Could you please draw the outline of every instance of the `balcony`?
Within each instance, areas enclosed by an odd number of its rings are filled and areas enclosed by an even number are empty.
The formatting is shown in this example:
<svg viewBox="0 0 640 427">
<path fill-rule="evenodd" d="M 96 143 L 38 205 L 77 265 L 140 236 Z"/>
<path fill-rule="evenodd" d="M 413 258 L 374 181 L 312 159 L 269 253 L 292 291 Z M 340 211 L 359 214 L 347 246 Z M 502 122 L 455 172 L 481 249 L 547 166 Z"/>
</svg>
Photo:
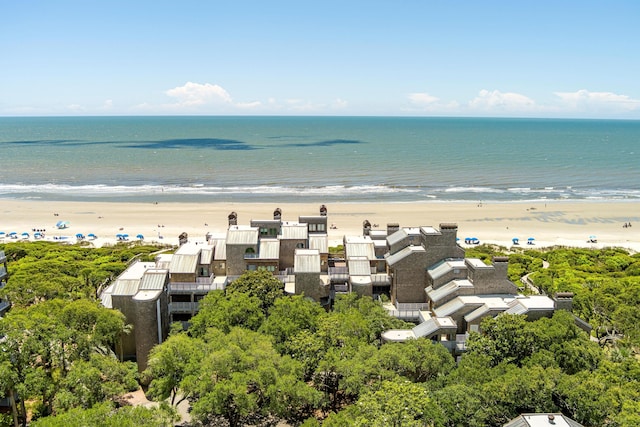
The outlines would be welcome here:
<svg viewBox="0 0 640 427">
<path fill-rule="evenodd" d="M 197 277 L 195 282 L 173 282 L 169 284 L 169 294 L 178 294 L 182 293 L 185 294 L 192 293 L 205 294 L 213 290 L 223 290 L 225 285 L 224 283 L 218 283 L 214 281 L 215 276 L 213 274 L 207 277 Z"/>
<path fill-rule="evenodd" d="M 169 312 L 173 314 L 174 313 L 188 313 L 195 314 L 199 309 L 199 302 L 173 302 L 169 304 Z"/>
</svg>

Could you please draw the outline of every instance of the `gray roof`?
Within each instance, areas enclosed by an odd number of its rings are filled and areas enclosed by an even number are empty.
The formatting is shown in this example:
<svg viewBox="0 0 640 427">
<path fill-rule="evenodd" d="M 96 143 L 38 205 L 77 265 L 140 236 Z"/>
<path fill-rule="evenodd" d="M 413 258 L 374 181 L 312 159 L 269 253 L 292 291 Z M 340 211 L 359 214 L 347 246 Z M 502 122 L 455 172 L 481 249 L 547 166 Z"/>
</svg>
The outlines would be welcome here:
<svg viewBox="0 0 640 427">
<path fill-rule="evenodd" d="M 320 255 L 317 250 L 309 249 L 296 249 L 295 254 L 294 269 L 294 273 L 320 273 Z"/>
<path fill-rule="evenodd" d="M 572 419 L 560 413 L 534 413 L 532 414 L 523 414 L 503 425 L 503 427 L 547 427 L 551 426 L 558 427 L 583 427 L 583 425 Z M 553 423 L 549 422 L 552 415 Z"/>
<path fill-rule="evenodd" d="M 258 242 L 259 229 L 256 227 L 239 226 L 230 226 L 227 232 L 226 245 L 256 245 Z"/>
<path fill-rule="evenodd" d="M 392 267 L 398 262 L 414 253 L 419 252 L 427 252 L 422 246 L 408 246 L 397 252 L 393 254 L 386 257 L 388 265 Z"/>
<path fill-rule="evenodd" d="M 406 233 L 405 229 L 401 229 L 392 234 L 388 236 L 387 237 L 387 241 L 389 245 L 393 245 L 398 243 L 407 238 L 408 236 L 407 231 Z"/>
<path fill-rule="evenodd" d="M 453 270 L 462 270 L 467 268 L 464 259 L 459 259 L 455 260 L 445 260 L 441 262 L 436 264 L 428 269 L 428 273 L 434 280 L 445 275 Z"/>
<path fill-rule="evenodd" d="M 153 301 L 155 300 L 161 295 L 162 291 L 160 290 L 141 290 L 135 294 L 132 298 L 132 300 L 137 301 Z"/>
<path fill-rule="evenodd" d="M 457 323 L 450 317 L 432 317 L 412 328 L 415 337 L 429 337 L 437 333 L 439 334 L 455 332 L 457 329 Z"/>
<path fill-rule="evenodd" d="M 434 290 L 431 286 L 426 289 L 426 292 L 429 298 L 436 304 L 440 301 L 451 295 L 456 293 L 459 289 L 464 288 L 474 288 L 473 284 L 467 280 L 452 280 L 446 284 Z"/>
<path fill-rule="evenodd" d="M 282 229 L 280 238 L 286 240 L 306 240 L 308 237 L 308 224 L 292 223 L 286 223 L 282 225 Z"/>
<path fill-rule="evenodd" d="M 345 255 L 347 259 L 355 257 L 364 257 L 370 260 L 376 260 L 375 247 L 373 241 L 369 237 L 363 236 L 359 236 L 357 237 L 347 237 L 345 240 Z"/>
<path fill-rule="evenodd" d="M 138 291 L 141 280 L 146 271 L 155 267 L 155 263 L 149 262 L 136 262 L 128 267 L 115 281 L 110 295 L 125 296 L 132 296 Z"/>
<path fill-rule="evenodd" d="M 213 253 L 214 247 L 211 245 L 201 245 L 201 247 L 200 258 L 199 263 L 204 265 L 211 264 L 213 257 Z"/>
<path fill-rule="evenodd" d="M 437 235 L 441 234 L 440 230 L 437 229 L 431 226 L 423 226 L 419 229 L 425 234 L 433 234 Z"/>
<path fill-rule="evenodd" d="M 167 270 L 150 269 L 145 272 L 140 282 L 139 290 L 163 290 L 165 285 L 168 274 Z"/>
<path fill-rule="evenodd" d="M 309 249 L 317 249 L 321 254 L 325 254 L 329 252 L 328 247 L 328 236 L 325 234 L 313 234 L 309 236 Z"/>
<path fill-rule="evenodd" d="M 352 257 L 347 260 L 348 271 L 350 276 L 371 276 L 371 268 L 369 260 L 365 257 Z"/>
<path fill-rule="evenodd" d="M 260 240 L 260 244 L 258 253 L 259 255 L 259 259 L 264 259 L 275 260 L 279 259 L 280 247 L 280 243 L 278 239 L 268 239 L 264 238 Z"/>
<path fill-rule="evenodd" d="M 169 266 L 169 270 L 171 274 L 180 273 L 195 273 L 198 264 L 199 258 L 199 253 L 191 253 L 183 254 L 175 253 L 172 258 Z"/>
<path fill-rule="evenodd" d="M 226 260 L 226 239 L 216 239 L 214 243 L 214 260 Z"/>
</svg>

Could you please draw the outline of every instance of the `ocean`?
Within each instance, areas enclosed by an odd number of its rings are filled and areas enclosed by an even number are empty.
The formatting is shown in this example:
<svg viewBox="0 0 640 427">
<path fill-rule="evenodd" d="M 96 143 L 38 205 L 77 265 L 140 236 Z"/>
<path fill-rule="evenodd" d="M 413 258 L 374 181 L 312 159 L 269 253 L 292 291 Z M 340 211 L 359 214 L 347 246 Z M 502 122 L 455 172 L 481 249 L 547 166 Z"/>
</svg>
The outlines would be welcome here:
<svg viewBox="0 0 640 427">
<path fill-rule="evenodd" d="M 0 117 L 0 198 L 44 200 L 142 202 L 351 202 L 601 200 L 640 200 L 640 121 L 467 118 L 337 117 L 207 117 Z"/>
</svg>

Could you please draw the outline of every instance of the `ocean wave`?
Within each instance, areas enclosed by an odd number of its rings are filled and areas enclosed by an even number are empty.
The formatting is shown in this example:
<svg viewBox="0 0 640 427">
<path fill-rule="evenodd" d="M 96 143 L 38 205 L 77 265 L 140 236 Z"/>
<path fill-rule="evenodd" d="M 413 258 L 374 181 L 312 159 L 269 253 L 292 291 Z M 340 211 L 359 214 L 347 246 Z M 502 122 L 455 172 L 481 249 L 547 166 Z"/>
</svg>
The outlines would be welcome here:
<svg viewBox="0 0 640 427">
<path fill-rule="evenodd" d="M 199 183 L 163 185 L 157 184 L 131 185 L 107 185 L 103 184 L 71 185 L 50 183 L 41 185 L 31 184 L 0 184 L 0 197 L 11 198 L 45 200 L 79 200 L 86 199 L 97 200 L 152 200 L 177 201 L 186 199 L 209 201 L 221 200 L 264 199 L 296 200 L 302 198 L 306 200 L 363 201 L 475 201 L 479 200 L 490 201 L 561 200 L 573 199 L 580 200 L 633 200 L 640 199 L 640 190 L 630 189 L 599 189 L 567 187 L 543 187 L 539 188 L 521 187 L 498 188 L 482 186 L 433 187 L 377 185 L 339 185 L 309 186 L 265 185 L 213 186 Z"/>
</svg>

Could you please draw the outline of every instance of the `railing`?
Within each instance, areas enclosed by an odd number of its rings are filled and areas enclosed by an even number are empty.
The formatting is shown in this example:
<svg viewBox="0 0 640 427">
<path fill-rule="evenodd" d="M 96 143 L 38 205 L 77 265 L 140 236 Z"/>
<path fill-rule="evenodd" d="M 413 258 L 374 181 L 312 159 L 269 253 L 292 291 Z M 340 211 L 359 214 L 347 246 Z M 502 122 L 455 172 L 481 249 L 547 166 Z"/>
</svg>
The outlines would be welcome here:
<svg viewBox="0 0 640 427">
<path fill-rule="evenodd" d="M 169 304 L 169 313 L 196 313 L 199 309 L 199 302 L 173 302 Z"/>
<path fill-rule="evenodd" d="M 0 279 L 1 279 L 7 276 L 8 275 L 7 271 L 4 267 L 0 267 Z"/>
<path fill-rule="evenodd" d="M 11 305 L 9 301 L 4 300 L 0 300 L 0 315 L 3 315 L 9 309 Z"/>
<path fill-rule="evenodd" d="M 259 254 L 257 253 L 245 253 L 244 255 L 244 259 L 255 259 L 259 258 Z"/>
<path fill-rule="evenodd" d="M 215 276 L 212 274 L 207 277 L 197 277 L 195 282 L 173 282 L 169 284 L 169 293 L 189 293 L 193 292 L 204 293 L 208 292 L 212 290 L 224 290 L 224 284 L 220 283 L 214 283 Z"/>
<path fill-rule="evenodd" d="M 6 256 L 4 250 L 3 250 L 1 251 L 0 252 L 0 262 L 4 263 L 6 260 Z"/>
</svg>

